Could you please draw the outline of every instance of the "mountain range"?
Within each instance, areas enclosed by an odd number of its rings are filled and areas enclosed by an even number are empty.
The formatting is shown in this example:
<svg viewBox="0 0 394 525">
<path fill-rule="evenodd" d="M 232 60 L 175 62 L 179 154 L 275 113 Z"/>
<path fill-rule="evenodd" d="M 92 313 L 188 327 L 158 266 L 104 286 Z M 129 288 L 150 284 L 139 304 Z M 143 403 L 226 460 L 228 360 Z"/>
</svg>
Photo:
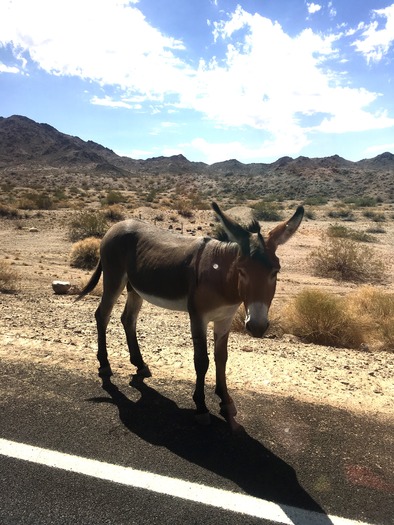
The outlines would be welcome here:
<svg viewBox="0 0 394 525">
<path fill-rule="evenodd" d="M 272 163 L 256 163 L 244 164 L 234 159 L 209 165 L 202 162 L 191 162 L 181 154 L 168 157 L 157 157 L 141 160 L 120 156 L 108 148 L 89 140 L 85 141 L 75 136 L 64 134 L 47 124 L 42 124 L 23 116 L 15 115 L 7 118 L 0 117 L 0 181 L 13 184 L 13 177 L 20 185 L 23 174 L 30 173 L 30 183 L 32 175 L 44 174 L 47 178 L 52 170 L 59 178 L 59 172 L 111 177 L 134 177 L 171 175 L 220 179 L 226 184 L 239 184 L 246 191 L 250 191 L 251 186 L 261 186 L 265 193 L 273 193 L 295 198 L 320 194 L 330 197 L 348 197 L 354 195 L 378 196 L 385 200 L 394 200 L 394 154 L 386 152 L 371 159 L 366 159 L 355 162 L 349 161 L 337 155 L 320 158 L 296 157 L 283 157 Z"/>
</svg>

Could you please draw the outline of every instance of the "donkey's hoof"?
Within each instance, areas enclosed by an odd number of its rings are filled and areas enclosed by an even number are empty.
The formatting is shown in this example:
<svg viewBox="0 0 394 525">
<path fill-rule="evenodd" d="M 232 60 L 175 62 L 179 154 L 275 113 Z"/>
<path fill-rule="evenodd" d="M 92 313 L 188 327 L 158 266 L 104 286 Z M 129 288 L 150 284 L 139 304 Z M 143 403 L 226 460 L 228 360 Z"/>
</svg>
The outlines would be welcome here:
<svg viewBox="0 0 394 525">
<path fill-rule="evenodd" d="M 236 435 L 242 435 L 245 431 L 244 427 L 239 423 L 232 417 L 230 417 L 227 421 L 233 434 Z"/>
<path fill-rule="evenodd" d="M 198 424 L 203 426 L 207 426 L 210 425 L 211 421 L 210 414 L 208 410 L 207 412 L 201 413 L 197 413 L 195 416 L 195 418 Z"/>
<path fill-rule="evenodd" d="M 138 369 L 136 373 L 132 375 L 132 378 L 148 378 L 152 376 L 151 372 L 148 366 L 146 365 L 145 364 L 142 368 Z"/>
<path fill-rule="evenodd" d="M 110 366 L 108 365 L 109 366 L 100 367 L 99 369 L 98 376 L 103 379 L 107 379 L 111 377 L 113 374 L 113 373 Z"/>
<path fill-rule="evenodd" d="M 220 403 L 220 415 L 221 415 L 226 419 L 237 416 L 237 410 L 235 405 L 233 401 L 230 401 L 232 402 L 226 404 L 224 403 Z"/>
</svg>

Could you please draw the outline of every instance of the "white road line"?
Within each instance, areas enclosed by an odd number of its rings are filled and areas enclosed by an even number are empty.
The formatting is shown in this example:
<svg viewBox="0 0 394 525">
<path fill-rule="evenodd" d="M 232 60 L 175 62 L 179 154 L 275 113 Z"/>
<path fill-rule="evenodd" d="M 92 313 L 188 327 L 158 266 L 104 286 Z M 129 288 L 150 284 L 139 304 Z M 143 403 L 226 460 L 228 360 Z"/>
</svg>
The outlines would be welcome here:
<svg viewBox="0 0 394 525">
<path fill-rule="evenodd" d="M 335 516 L 328 516 L 314 512 L 279 504 L 242 494 L 227 491 L 152 473 L 81 457 L 7 440 L 0 438 L 0 454 L 9 457 L 88 476 L 154 492 L 212 506 L 230 511 L 264 519 L 283 525 L 292 525 L 301 523 L 305 525 L 368 525 L 368 524 Z"/>
</svg>

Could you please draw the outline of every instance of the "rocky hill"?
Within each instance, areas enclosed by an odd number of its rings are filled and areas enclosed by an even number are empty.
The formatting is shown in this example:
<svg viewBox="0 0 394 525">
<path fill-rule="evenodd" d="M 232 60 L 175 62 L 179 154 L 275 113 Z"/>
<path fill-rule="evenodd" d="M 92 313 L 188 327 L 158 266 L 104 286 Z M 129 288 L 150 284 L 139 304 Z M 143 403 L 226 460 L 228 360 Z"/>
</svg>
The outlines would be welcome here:
<svg viewBox="0 0 394 525">
<path fill-rule="evenodd" d="M 12 116 L 8 118 L 0 118 L 0 182 L 5 183 L 32 184 L 34 178 L 47 179 L 55 172 L 58 180 L 63 173 L 65 181 L 70 182 L 70 174 L 106 177 L 182 176 L 208 179 L 229 190 L 258 196 L 269 193 L 289 198 L 304 198 L 308 196 L 319 195 L 328 197 L 377 196 L 386 201 L 394 201 L 394 154 L 387 152 L 370 159 L 352 162 L 336 155 L 324 158 L 284 157 L 271 164 L 257 163 L 245 164 L 234 159 L 210 165 L 200 162 L 191 162 L 182 155 L 138 160 L 119 156 L 109 149 L 92 141 L 84 141 L 77 137 L 64 134 L 47 124 L 41 124 L 22 116 Z"/>
</svg>

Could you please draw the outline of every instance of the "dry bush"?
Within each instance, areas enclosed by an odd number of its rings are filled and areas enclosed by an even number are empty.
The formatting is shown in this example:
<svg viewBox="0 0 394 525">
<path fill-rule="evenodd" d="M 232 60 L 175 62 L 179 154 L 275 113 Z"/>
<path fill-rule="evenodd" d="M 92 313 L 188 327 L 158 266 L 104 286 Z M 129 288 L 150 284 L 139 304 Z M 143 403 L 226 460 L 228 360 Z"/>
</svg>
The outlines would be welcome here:
<svg viewBox="0 0 394 525">
<path fill-rule="evenodd" d="M 278 222 L 283 220 L 283 216 L 281 212 L 277 203 L 271 202 L 260 201 L 253 205 L 254 214 L 255 218 L 259 221 L 269 221 Z"/>
<path fill-rule="evenodd" d="M 353 314 L 343 299 L 322 291 L 313 289 L 306 289 L 297 295 L 285 308 L 283 319 L 285 330 L 299 337 L 305 341 L 316 344 L 336 347 L 357 348 L 365 341 L 363 320 Z"/>
<path fill-rule="evenodd" d="M 365 338 L 368 344 L 374 347 L 376 346 L 381 349 L 394 351 L 394 294 L 385 292 L 375 287 L 369 286 L 363 286 L 356 292 L 348 296 L 346 300 L 347 309 L 352 312 L 352 315 L 361 319 L 365 330 Z"/>
<path fill-rule="evenodd" d="M 19 210 L 11 206 L 5 205 L 0 203 L 0 217 L 2 217 L 10 219 L 15 219 L 20 217 L 20 213 Z"/>
<path fill-rule="evenodd" d="M 117 204 L 113 204 L 104 209 L 103 212 L 105 218 L 112 222 L 116 222 L 121 221 L 125 219 L 125 212 L 123 207 Z"/>
<path fill-rule="evenodd" d="M 73 246 L 71 251 L 70 260 L 70 264 L 72 267 L 84 269 L 92 269 L 98 264 L 99 256 L 100 240 L 94 237 L 90 237 L 77 242 Z"/>
<path fill-rule="evenodd" d="M 332 278 L 339 280 L 363 283 L 375 283 L 384 281 L 386 277 L 386 267 L 384 263 L 372 249 L 347 238 L 328 237 L 327 235 L 323 237 L 323 244 L 318 248 L 311 252 L 312 266 L 316 276 Z"/>
<path fill-rule="evenodd" d="M 98 297 L 102 297 L 103 290 L 102 281 L 100 281 L 94 289 L 88 294 L 90 295 Z M 81 291 L 87 284 L 90 279 L 90 276 L 80 282 L 75 288 L 74 290 L 74 294 L 78 295 Z"/>
<path fill-rule="evenodd" d="M 376 241 L 374 237 L 364 232 L 355 230 L 347 227 L 343 225 L 335 224 L 329 226 L 327 230 L 327 235 L 332 238 L 337 238 L 350 239 L 354 241 L 367 242 L 371 243 Z"/>
<path fill-rule="evenodd" d="M 91 237 L 96 237 L 100 238 L 104 236 L 108 228 L 106 219 L 102 213 L 87 211 L 82 211 L 72 218 L 69 225 L 69 237 L 72 242 Z"/>
<path fill-rule="evenodd" d="M 245 332 L 245 320 L 246 314 L 245 309 L 243 303 L 238 309 L 234 317 L 232 322 L 231 329 L 232 332 L 241 333 Z"/>
<path fill-rule="evenodd" d="M 20 277 L 16 269 L 12 268 L 11 264 L 3 259 L 0 263 L 0 293 L 16 293 L 19 288 L 19 281 Z"/>
</svg>

